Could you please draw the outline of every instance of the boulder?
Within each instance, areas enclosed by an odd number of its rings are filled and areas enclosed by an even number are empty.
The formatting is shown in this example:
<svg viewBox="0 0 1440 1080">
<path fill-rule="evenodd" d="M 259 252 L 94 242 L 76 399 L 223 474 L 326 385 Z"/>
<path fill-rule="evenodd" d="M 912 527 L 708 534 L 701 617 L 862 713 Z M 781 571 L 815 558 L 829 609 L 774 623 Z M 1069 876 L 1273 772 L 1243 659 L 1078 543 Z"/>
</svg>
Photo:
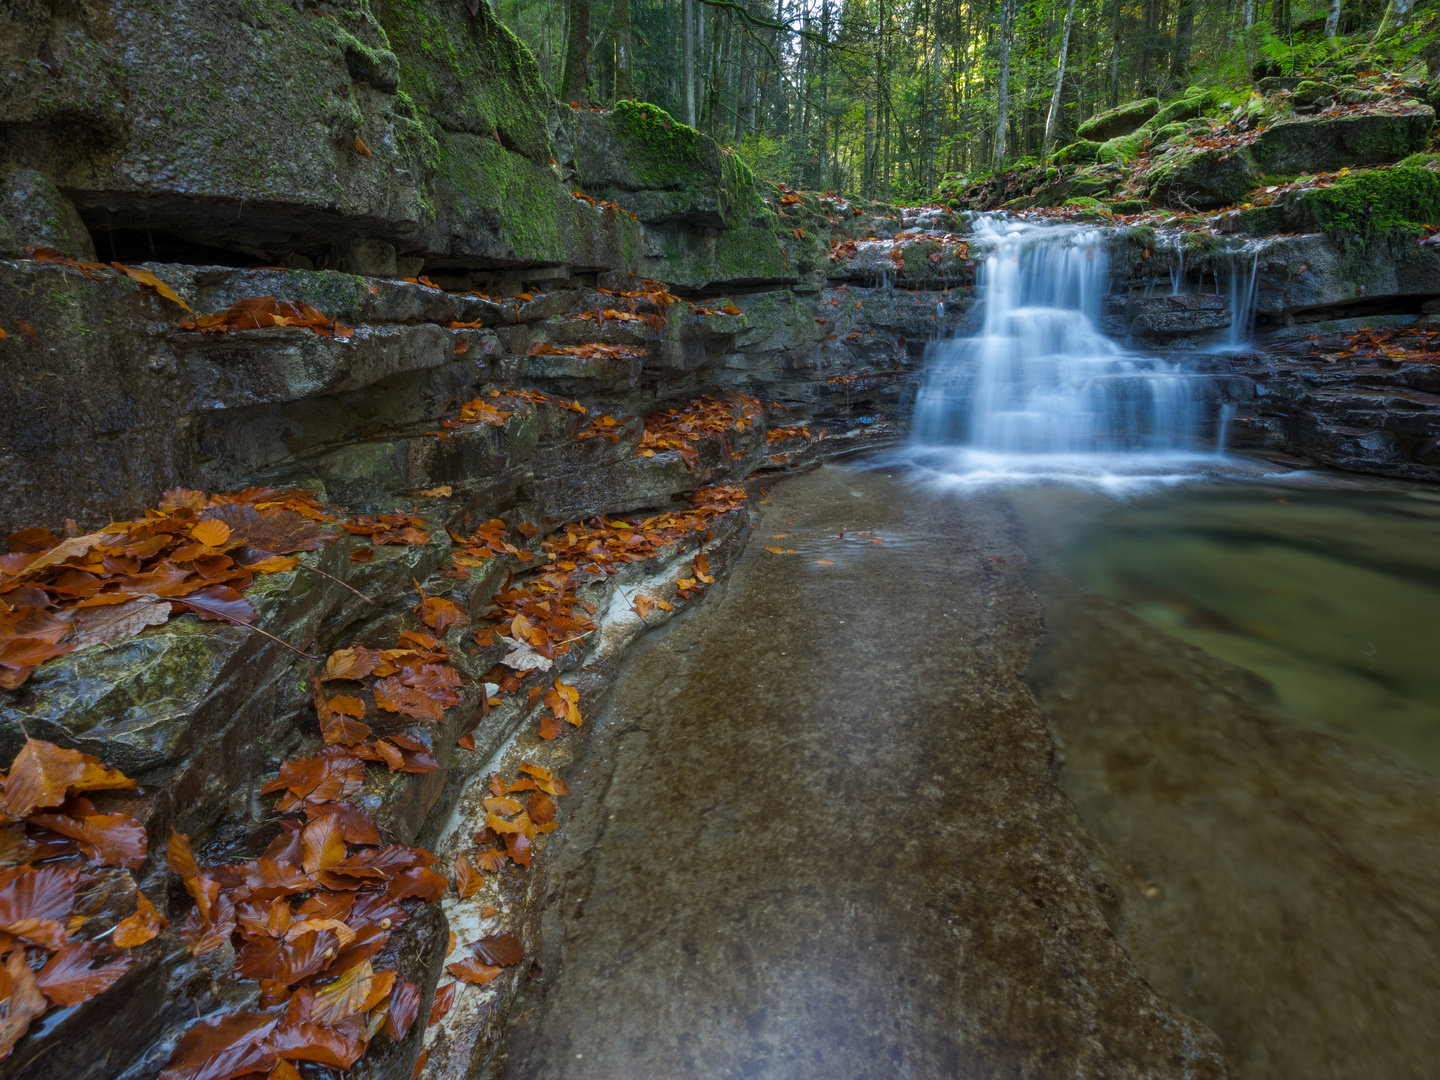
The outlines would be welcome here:
<svg viewBox="0 0 1440 1080">
<path fill-rule="evenodd" d="M 1080 124 L 1076 130 L 1077 136 L 1083 139 L 1102 142 L 1134 132 L 1160 110 L 1159 99 L 1151 97 L 1126 104 L 1099 114 Z"/>
<path fill-rule="evenodd" d="M 1436 115 L 1433 108 L 1411 101 L 1398 108 L 1334 116 L 1295 116 L 1281 120 L 1262 130 L 1251 149 L 1254 159 L 1267 174 L 1288 175 L 1335 170 L 1344 167 L 1395 162 L 1425 148 Z"/>
<path fill-rule="evenodd" d="M 1178 295 L 1145 297 L 1129 300 L 1125 310 L 1129 333 L 1135 336 L 1171 337 L 1211 332 L 1229 327 L 1232 319 L 1229 301 L 1226 297 L 1212 294 L 1180 294 Z"/>
<path fill-rule="evenodd" d="M 1293 100 L 1300 105 L 1312 105 L 1325 98 L 1333 97 L 1338 91 L 1338 87 L 1331 83 L 1313 80 L 1302 80 L 1293 91 Z"/>
<path fill-rule="evenodd" d="M 1168 125 L 1197 118 L 1212 105 L 1213 97 L 1210 91 L 1202 87 L 1189 87 L 1182 96 L 1170 102 L 1162 108 L 1143 125 L 1144 131 L 1155 131 Z"/>
<path fill-rule="evenodd" d="M 1095 161 L 1102 144 L 1086 139 L 1081 139 L 1056 151 L 1051 156 L 1050 161 L 1054 164 L 1062 166 L 1087 164 Z"/>
<path fill-rule="evenodd" d="M 20 255 L 26 245 L 54 247 L 72 258 L 93 261 L 96 256 L 90 235 L 73 203 L 56 186 L 51 178 L 38 170 L 10 166 L 0 170 L 0 221 L 13 238 L 9 246 L 0 235 L 0 253 L 9 247 L 12 255 Z"/>
<path fill-rule="evenodd" d="M 1256 85 L 1261 93 L 1268 96 L 1276 93 L 1294 91 L 1302 80 L 1296 76 L 1271 76 L 1258 80 Z"/>
<path fill-rule="evenodd" d="M 1131 161 L 1140 156 L 1149 137 L 1147 132 L 1140 130 L 1131 134 L 1115 137 L 1102 144 L 1096 154 L 1096 160 L 1102 164 Z"/>
<path fill-rule="evenodd" d="M 1259 184 L 1261 175 L 1254 161 L 1243 148 L 1200 149 L 1182 146 L 1165 155 L 1148 175 L 1150 200 L 1179 208 L 1198 209 L 1215 208 L 1239 201 Z"/>
</svg>

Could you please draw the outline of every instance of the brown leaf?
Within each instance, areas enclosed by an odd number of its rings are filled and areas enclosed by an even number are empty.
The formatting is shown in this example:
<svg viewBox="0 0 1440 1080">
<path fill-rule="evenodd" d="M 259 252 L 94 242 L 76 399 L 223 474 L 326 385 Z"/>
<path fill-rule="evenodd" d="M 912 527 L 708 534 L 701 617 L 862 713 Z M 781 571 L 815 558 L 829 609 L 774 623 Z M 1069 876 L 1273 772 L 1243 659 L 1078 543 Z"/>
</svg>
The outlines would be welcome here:
<svg viewBox="0 0 1440 1080">
<path fill-rule="evenodd" d="M 167 1065 L 158 1080 L 223 1080 L 270 1069 L 275 1061 L 275 1052 L 269 1048 L 269 1039 L 280 1017 L 261 1013 L 242 1012 L 226 1014 L 194 1024 L 185 1033 L 172 1052 Z"/>
<path fill-rule="evenodd" d="M 60 949 L 67 941 L 64 925 L 74 909 L 79 871 L 47 867 L 38 869 L 19 867 L 14 869 L 0 871 L 0 930 L 51 949 Z"/>
<path fill-rule="evenodd" d="M 373 157 L 373 153 L 358 133 L 354 137 L 354 148 L 357 153 L 368 159 Z"/>
<path fill-rule="evenodd" d="M 236 917 L 233 903 L 228 895 L 220 894 L 216 900 L 211 910 L 212 918 L 207 919 L 201 915 L 199 906 L 192 908 L 180 926 L 178 933 L 194 956 L 203 957 L 227 942 L 236 927 Z"/>
<path fill-rule="evenodd" d="M 17 755 L 5 783 L 5 811 L 13 818 L 24 818 L 36 808 L 56 806 L 63 802 L 70 786 L 79 782 L 85 773 L 86 756 L 77 751 L 64 749 L 42 740 L 28 739 Z"/>
<path fill-rule="evenodd" d="M 361 647 L 338 649 L 327 658 L 324 672 L 320 677 L 322 681 L 328 681 L 345 679 L 358 681 L 370 675 L 380 663 L 381 658 L 378 652 Z"/>
<path fill-rule="evenodd" d="M 26 960 L 25 949 L 16 949 L 5 959 L 3 969 L 10 987 L 0 1019 L 0 1062 L 8 1057 L 14 1046 L 25 1034 L 31 1021 L 42 1015 L 47 1009 L 49 1003 L 38 987 L 34 974 Z"/>
<path fill-rule="evenodd" d="M 311 1009 L 311 1019 L 316 1023 L 328 1026 L 333 1026 L 361 1009 L 369 995 L 374 975 L 370 960 L 364 960 L 345 971 L 333 982 L 317 991 Z"/>
<path fill-rule="evenodd" d="M 476 750 L 476 745 L 473 732 L 461 736 L 457 741 L 457 745 L 468 750 Z"/>
<path fill-rule="evenodd" d="M 168 920 L 161 916 L 143 892 L 137 891 L 137 911 L 117 924 L 112 934 L 112 940 L 119 948 L 133 948 L 152 940 L 168 924 Z"/>
<path fill-rule="evenodd" d="M 402 978 L 396 982 L 391 997 L 390 1006 L 383 1029 L 386 1034 L 398 1041 L 403 1040 L 417 1018 L 421 996 L 419 987 L 414 983 Z"/>
<path fill-rule="evenodd" d="M 467 899 L 480 889 L 483 884 L 484 880 L 469 862 L 463 854 L 456 857 L 454 865 L 454 883 L 457 890 L 462 899 Z"/>
<path fill-rule="evenodd" d="M 152 594 L 141 594 L 123 603 L 72 609 L 61 616 L 75 626 L 75 635 L 71 642 L 77 650 L 131 638 L 150 626 L 165 624 L 170 616 L 170 605 Z"/>
<path fill-rule="evenodd" d="M 120 953 L 98 942 L 72 942 L 52 956 L 36 976 L 36 983 L 48 999 L 62 1007 L 80 1004 L 106 991 L 138 962 L 137 958 Z"/>
<path fill-rule="evenodd" d="M 332 868 L 345 860 L 346 852 L 341 823 L 335 815 L 326 815 L 312 821 L 306 826 L 302 835 L 302 864 L 305 871 L 312 875 Z"/>
<path fill-rule="evenodd" d="M 489 935 L 471 943 L 470 947 L 478 959 L 487 964 L 497 965 L 502 967 L 517 964 L 523 960 L 525 955 L 524 949 L 515 934 L 509 930 L 499 934 Z"/>
<path fill-rule="evenodd" d="M 167 285 L 151 272 L 140 268 L 132 268 L 114 261 L 113 266 L 138 283 L 153 288 L 160 296 L 177 304 L 186 311 L 191 310 L 187 304 Z"/>
<path fill-rule="evenodd" d="M 89 801 L 78 797 L 67 801 L 63 808 L 69 813 L 35 814 L 28 818 L 31 822 L 77 840 L 90 859 L 115 867 L 137 869 L 145 862 L 147 840 L 144 827 L 132 817 L 123 813 L 99 814 Z"/>
<path fill-rule="evenodd" d="M 458 983 L 452 982 L 438 988 L 433 997 L 431 1010 L 427 1019 L 427 1027 L 438 1023 L 451 1009 L 458 987 Z"/>
<path fill-rule="evenodd" d="M 547 795 L 537 791 L 529 797 L 527 809 L 530 817 L 537 825 L 543 825 L 554 820 L 557 810 L 555 802 Z"/>
<path fill-rule="evenodd" d="M 483 986 L 493 981 L 503 973 L 503 968 L 485 964 L 472 957 L 468 957 L 463 960 L 446 965 L 446 971 L 458 979 L 468 983 Z"/>
<path fill-rule="evenodd" d="M 481 870 L 489 872 L 499 872 L 510 859 L 506 853 L 492 848 L 481 848 L 476 854 L 476 862 Z"/>
<path fill-rule="evenodd" d="M 416 609 L 416 614 L 424 624 L 443 636 L 449 627 L 469 621 L 467 616 L 456 604 L 444 597 L 425 597 Z"/>
<path fill-rule="evenodd" d="M 377 707 L 387 711 L 396 712 L 418 719 L 437 721 L 443 719 L 444 706 L 423 691 L 404 685 L 399 678 L 392 676 L 376 682 L 372 689 Z"/>
</svg>

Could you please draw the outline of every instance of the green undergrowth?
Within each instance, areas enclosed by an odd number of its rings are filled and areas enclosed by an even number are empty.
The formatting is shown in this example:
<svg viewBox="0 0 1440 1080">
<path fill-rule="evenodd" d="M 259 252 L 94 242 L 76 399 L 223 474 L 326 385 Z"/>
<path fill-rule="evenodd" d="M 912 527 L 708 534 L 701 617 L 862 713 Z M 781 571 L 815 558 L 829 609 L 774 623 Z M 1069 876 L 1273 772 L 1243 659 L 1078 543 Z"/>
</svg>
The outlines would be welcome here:
<svg viewBox="0 0 1440 1080">
<path fill-rule="evenodd" d="M 1425 233 L 1425 225 L 1440 222 L 1440 177 L 1428 168 L 1406 166 L 1353 173 L 1331 187 L 1304 192 L 1299 203 L 1320 228 L 1341 244 L 1366 248 L 1378 241 L 1396 235 L 1409 236 Z"/>
</svg>

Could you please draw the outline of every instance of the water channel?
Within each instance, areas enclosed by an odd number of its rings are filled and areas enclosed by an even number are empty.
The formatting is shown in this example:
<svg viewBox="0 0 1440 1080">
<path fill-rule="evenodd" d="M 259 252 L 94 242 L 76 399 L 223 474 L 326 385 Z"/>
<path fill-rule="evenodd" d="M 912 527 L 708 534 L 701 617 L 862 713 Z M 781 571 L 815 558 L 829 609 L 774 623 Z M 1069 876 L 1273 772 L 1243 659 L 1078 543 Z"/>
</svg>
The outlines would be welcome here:
<svg viewBox="0 0 1440 1080">
<path fill-rule="evenodd" d="M 726 585 L 635 649 L 574 769 L 575 811 L 551 849 L 541 930 L 542 972 L 515 1007 L 496 1077 L 940 1077 L 944 1076 L 1431 1077 L 1440 1045 L 1440 667 L 1433 660 L 1440 595 L 1440 494 L 1427 486 L 1288 470 L 1223 454 L 1220 407 L 1204 379 L 1173 359 L 1134 354 L 1096 329 L 1107 270 L 1095 230 L 1020 225 L 991 220 L 982 323 L 975 336 L 938 347 L 908 446 L 877 458 L 832 465 L 772 487 L 747 552 Z"/>
</svg>

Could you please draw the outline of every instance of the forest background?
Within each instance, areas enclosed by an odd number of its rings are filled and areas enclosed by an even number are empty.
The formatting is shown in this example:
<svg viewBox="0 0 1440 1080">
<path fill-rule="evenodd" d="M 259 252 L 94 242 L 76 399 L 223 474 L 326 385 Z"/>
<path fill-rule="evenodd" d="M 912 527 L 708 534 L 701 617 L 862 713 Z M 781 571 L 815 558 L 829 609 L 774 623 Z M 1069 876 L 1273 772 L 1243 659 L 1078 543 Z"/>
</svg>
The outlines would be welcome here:
<svg viewBox="0 0 1440 1080">
<path fill-rule="evenodd" d="M 1071 139 L 1076 125 L 1098 111 L 1142 97 L 1168 98 L 1197 83 L 1243 101 L 1256 74 L 1289 75 L 1413 66 L 1436 35 L 1437 0 L 1142 0 L 495 0 L 498 16 L 529 46 L 560 100 L 596 107 L 629 98 L 651 102 L 733 148 L 759 176 L 808 188 L 852 192 L 890 201 L 924 201 L 947 176 L 977 178 L 999 169 L 1030 164 Z"/>
</svg>

